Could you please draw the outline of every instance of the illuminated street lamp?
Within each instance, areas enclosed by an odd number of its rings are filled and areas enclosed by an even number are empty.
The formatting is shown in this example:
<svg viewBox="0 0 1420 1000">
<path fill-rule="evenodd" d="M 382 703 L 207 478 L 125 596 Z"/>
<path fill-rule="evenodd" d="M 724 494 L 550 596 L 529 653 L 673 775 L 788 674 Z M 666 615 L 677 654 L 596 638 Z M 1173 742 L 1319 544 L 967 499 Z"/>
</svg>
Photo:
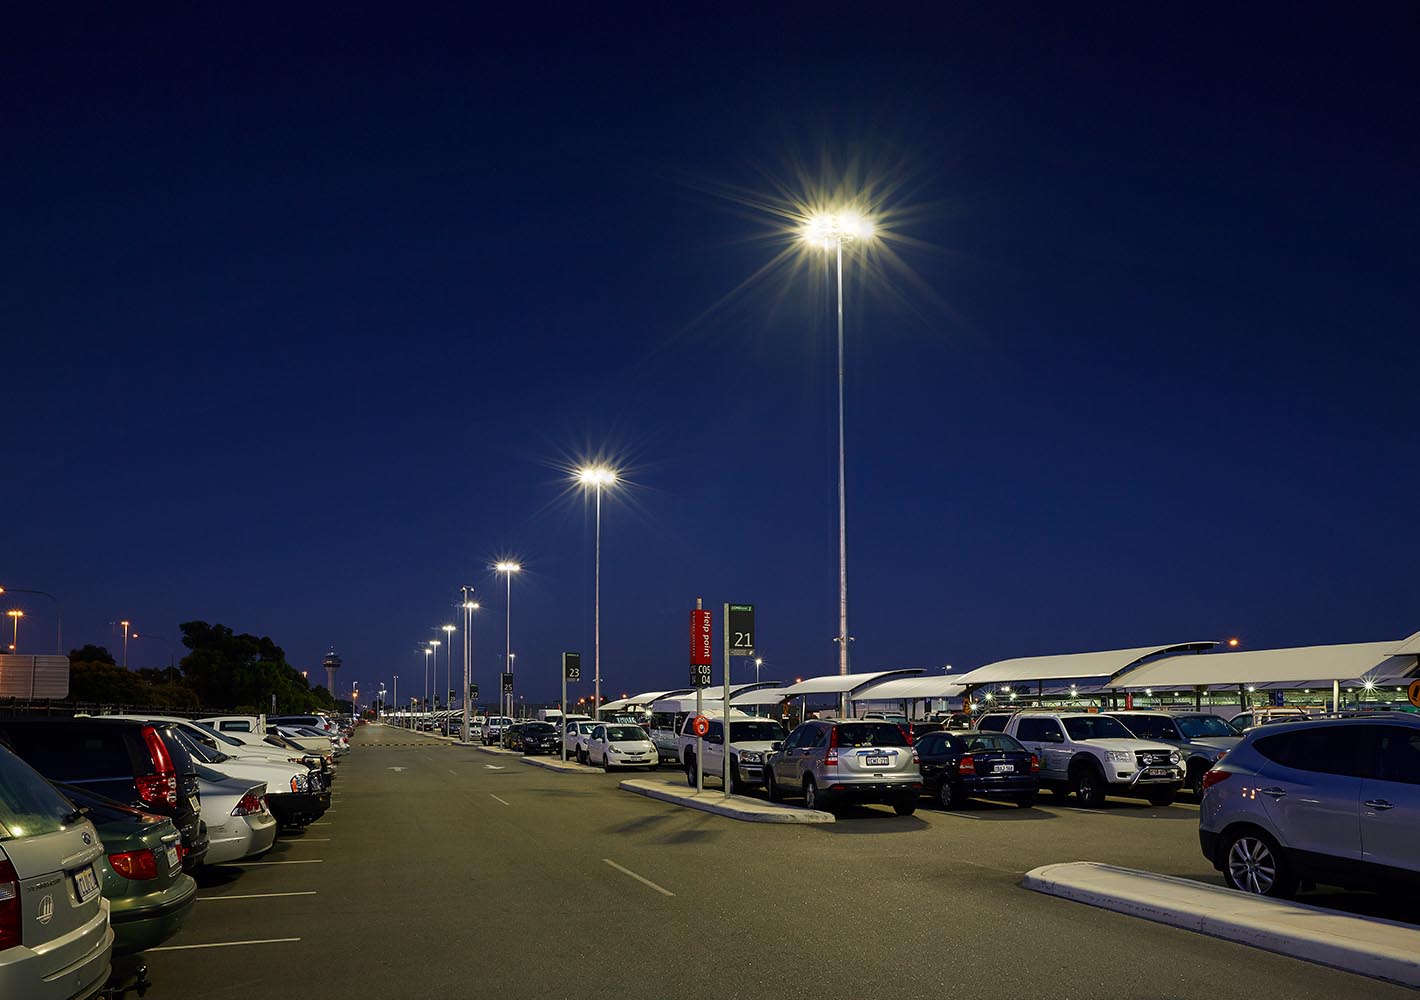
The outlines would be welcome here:
<svg viewBox="0 0 1420 1000">
<path fill-rule="evenodd" d="M 521 571 L 521 566 L 518 562 L 504 560 L 497 563 L 493 567 L 495 571 L 505 575 L 505 669 L 508 674 L 513 674 L 513 655 L 511 651 L 511 583 L 512 575 Z M 509 717 L 513 714 L 513 699 L 511 693 L 507 700 Z M 502 688 L 500 678 L 500 708 L 503 702 L 501 694 Z"/>
<path fill-rule="evenodd" d="M 430 686 L 429 673 L 430 657 L 434 652 L 433 646 L 436 645 L 436 641 L 430 641 L 423 651 L 425 655 L 425 669 L 424 673 L 425 687 L 425 692 L 423 706 L 427 713 Z"/>
<path fill-rule="evenodd" d="M 763 663 L 763 659 L 757 656 L 754 660 L 756 674 L 755 672 L 756 685 L 760 682 L 760 669 Z"/>
<path fill-rule="evenodd" d="M 10 593 L 15 594 L 32 594 L 45 597 L 54 602 L 56 610 L 56 655 L 63 655 L 62 624 L 62 608 L 58 599 L 55 595 L 44 590 L 13 587 L 0 587 L 0 594 Z"/>
<path fill-rule="evenodd" d="M 472 587 L 461 587 L 464 599 L 462 605 L 464 616 L 463 647 L 463 678 L 462 701 L 463 713 L 461 735 L 461 740 L 466 743 L 470 741 L 469 733 L 471 724 L 470 713 L 471 708 L 469 695 L 471 688 L 471 629 L 473 612 L 480 609 L 480 603 L 471 599 Z"/>
<path fill-rule="evenodd" d="M 13 625 L 12 642 L 9 647 L 10 652 L 14 653 L 17 652 L 18 635 L 18 626 L 20 619 L 24 617 L 24 611 L 16 608 L 6 611 L 6 615 L 12 618 Z"/>
<path fill-rule="evenodd" d="M 122 666 L 127 669 L 127 654 L 129 634 L 129 630 L 131 622 L 127 620 L 122 620 L 119 624 L 123 627 L 124 633 L 123 637 L 124 641 L 123 646 L 123 659 Z"/>
<path fill-rule="evenodd" d="M 446 624 L 440 628 L 446 635 L 446 693 L 446 697 L 450 697 L 453 690 L 452 685 L 452 635 L 457 629 L 456 625 Z M 448 729 L 451 721 L 451 717 L 446 717 L 446 727 L 445 736 L 449 735 Z M 446 702 L 445 709 L 451 709 L 451 704 Z"/>
<path fill-rule="evenodd" d="M 593 717 L 599 720 L 601 699 L 600 694 L 601 681 L 599 648 L 600 628 L 600 547 L 602 491 L 618 482 L 617 471 L 605 466 L 586 466 L 577 470 L 577 478 L 582 487 L 595 491 L 594 594 L 594 686 Z"/>
<path fill-rule="evenodd" d="M 839 646 L 839 673 L 844 676 L 850 672 L 849 644 L 852 640 L 848 630 L 848 585 L 847 581 L 845 441 L 844 424 L 844 368 L 843 252 L 846 244 L 871 238 L 873 231 L 872 223 L 858 212 L 846 208 L 833 212 L 816 214 L 807 219 L 800 232 L 801 239 L 809 246 L 835 254 L 836 271 L 838 492 L 839 548 L 839 588 L 838 633 L 834 640 Z M 846 694 L 841 697 L 840 709 L 846 712 Z"/>
</svg>

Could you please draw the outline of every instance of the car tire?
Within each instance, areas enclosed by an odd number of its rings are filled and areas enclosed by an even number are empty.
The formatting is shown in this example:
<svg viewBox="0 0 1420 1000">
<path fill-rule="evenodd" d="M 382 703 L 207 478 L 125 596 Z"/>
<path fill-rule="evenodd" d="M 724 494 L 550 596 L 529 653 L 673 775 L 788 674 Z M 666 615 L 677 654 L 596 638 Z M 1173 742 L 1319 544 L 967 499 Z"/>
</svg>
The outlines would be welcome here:
<svg viewBox="0 0 1420 1000">
<path fill-rule="evenodd" d="M 1276 898 L 1289 898 L 1297 892 L 1298 880 L 1276 842 L 1268 835 L 1251 827 L 1226 834 L 1220 850 L 1225 882 L 1233 889 L 1250 894 Z"/>
<path fill-rule="evenodd" d="M 905 798 L 897 799 L 893 804 L 893 809 L 898 816 L 911 816 L 917 811 L 917 803 L 915 798 Z"/>
<path fill-rule="evenodd" d="M 1196 802 L 1201 802 L 1204 790 L 1203 783 L 1203 779 L 1209 768 L 1205 766 L 1197 766 L 1193 770 L 1188 779 L 1187 785 L 1190 792 Z"/>
<path fill-rule="evenodd" d="M 730 772 L 730 785 L 729 790 L 732 795 L 738 793 L 742 790 L 742 785 L 738 769 L 738 765 L 732 761 Z"/>
<path fill-rule="evenodd" d="M 803 793 L 805 801 L 805 808 L 813 810 L 821 808 L 820 797 L 814 780 L 812 776 L 805 776 L 803 783 Z"/>
<path fill-rule="evenodd" d="M 601 766 L 605 773 L 610 773 L 612 769 L 612 765 L 610 763 L 608 755 L 604 754 L 602 759 Z"/>
<path fill-rule="evenodd" d="M 767 799 L 772 803 L 776 803 L 782 801 L 783 795 L 774 777 L 772 770 L 766 764 L 764 783 Z"/>
<path fill-rule="evenodd" d="M 692 754 L 687 754 L 685 758 L 685 773 L 687 781 L 687 785 L 692 788 L 696 788 L 696 773 L 695 756 Z"/>
<path fill-rule="evenodd" d="M 951 782 L 944 779 L 939 786 L 935 797 L 938 806 L 945 811 L 950 811 L 955 809 L 959 806 L 962 796 L 958 795 Z"/>
<path fill-rule="evenodd" d="M 1032 793 L 1026 793 L 1016 797 L 1014 801 L 1018 807 L 1025 808 L 1029 808 L 1034 806 L 1037 796 L 1033 791 Z"/>
<path fill-rule="evenodd" d="M 1072 778 L 1071 787 L 1081 806 L 1092 809 L 1101 807 L 1105 801 L 1107 791 L 1104 780 L 1097 767 L 1086 765 L 1077 768 Z"/>
</svg>

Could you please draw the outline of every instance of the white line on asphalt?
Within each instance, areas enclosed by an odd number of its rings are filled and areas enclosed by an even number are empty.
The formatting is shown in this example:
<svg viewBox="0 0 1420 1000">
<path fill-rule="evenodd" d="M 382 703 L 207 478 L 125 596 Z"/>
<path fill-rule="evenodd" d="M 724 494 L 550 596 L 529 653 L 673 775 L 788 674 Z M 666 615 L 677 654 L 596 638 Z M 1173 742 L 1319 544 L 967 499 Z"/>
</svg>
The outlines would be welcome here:
<svg viewBox="0 0 1420 1000">
<path fill-rule="evenodd" d="M 452 774 L 457 775 L 458 772 L 452 769 L 448 769 L 448 773 Z"/>
<path fill-rule="evenodd" d="M 512 805 L 511 804 L 497 795 L 490 793 L 491 797 L 498 801 L 506 806 Z"/>
<path fill-rule="evenodd" d="M 303 837 L 296 839 L 289 839 L 281 841 L 283 844 L 292 845 L 307 843 L 326 842 L 330 842 L 331 838 L 316 838 Z"/>
<path fill-rule="evenodd" d="M 264 893 L 258 894 L 200 896 L 196 898 L 203 901 L 214 900 L 236 900 L 290 897 L 316 895 L 317 891 L 294 891 L 290 892 Z"/>
<path fill-rule="evenodd" d="M 297 936 L 287 938 L 261 939 L 203 944 L 197 944 L 159 947 L 146 949 L 151 952 L 213 948 L 251 945 L 281 943 L 293 943 L 301 941 Z"/>
<path fill-rule="evenodd" d="M 327 826 L 332 824 L 328 822 L 315 822 L 307 825 L 311 827 L 320 826 Z"/>
<path fill-rule="evenodd" d="M 664 888 L 652 881 L 624 867 L 609 859 L 601 859 L 607 864 L 613 868 L 627 875 L 662 894 L 669 897 L 674 897 L 676 894 Z"/>
<path fill-rule="evenodd" d="M 237 862 L 221 863 L 215 867 L 235 867 L 266 866 L 296 864 L 300 864 L 323 863 L 323 859 L 304 859 L 302 860 L 292 860 L 249 862 Z"/>
<path fill-rule="evenodd" d="M 964 813 L 945 811 L 940 813 L 944 818 L 961 819 L 979 821 L 982 817 Z"/>
</svg>

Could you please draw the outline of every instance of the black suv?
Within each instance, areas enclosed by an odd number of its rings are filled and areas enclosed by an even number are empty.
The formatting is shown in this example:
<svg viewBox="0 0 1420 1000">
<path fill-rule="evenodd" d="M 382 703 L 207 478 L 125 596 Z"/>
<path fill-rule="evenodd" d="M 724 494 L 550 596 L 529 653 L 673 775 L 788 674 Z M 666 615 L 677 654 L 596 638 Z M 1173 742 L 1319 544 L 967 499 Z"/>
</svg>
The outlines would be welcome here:
<svg viewBox="0 0 1420 1000">
<path fill-rule="evenodd" d="M 200 866 L 209 846 L 205 824 L 201 822 L 196 766 L 170 724 L 88 718 L 0 719 L 0 742 L 49 780 L 75 785 L 134 807 L 171 818 L 181 834 L 183 871 L 191 874 Z"/>
<path fill-rule="evenodd" d="M 556 727 L 548 722 L 527 722 L 520 727 L 517 739 L 519 747 L 525 755 L 544 753 L 560 753 L 560 737 Z"/>
</svg>

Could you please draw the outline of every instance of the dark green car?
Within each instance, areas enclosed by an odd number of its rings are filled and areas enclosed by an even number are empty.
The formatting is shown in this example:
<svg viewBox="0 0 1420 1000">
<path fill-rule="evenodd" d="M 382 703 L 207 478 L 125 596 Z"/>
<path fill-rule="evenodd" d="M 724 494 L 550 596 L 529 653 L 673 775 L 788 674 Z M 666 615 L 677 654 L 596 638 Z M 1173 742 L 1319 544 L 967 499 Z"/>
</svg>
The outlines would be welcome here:
<svg viewBox="0 0 1420 1000">
<path fill-rule="evenodd" d="M 147 813 L 71 785 L 56 783 L 55 787 L 86 814 L 95 827 L 105 850 L 100 862 L 102 895 L 111 903 L 110 923 L 115 933 L 114 956 L 133 955 L 170 939 L 182 926 L 196 901 L 196 880 L 182 872 L 180 834 L 169 818 Z"/>
</svg>

